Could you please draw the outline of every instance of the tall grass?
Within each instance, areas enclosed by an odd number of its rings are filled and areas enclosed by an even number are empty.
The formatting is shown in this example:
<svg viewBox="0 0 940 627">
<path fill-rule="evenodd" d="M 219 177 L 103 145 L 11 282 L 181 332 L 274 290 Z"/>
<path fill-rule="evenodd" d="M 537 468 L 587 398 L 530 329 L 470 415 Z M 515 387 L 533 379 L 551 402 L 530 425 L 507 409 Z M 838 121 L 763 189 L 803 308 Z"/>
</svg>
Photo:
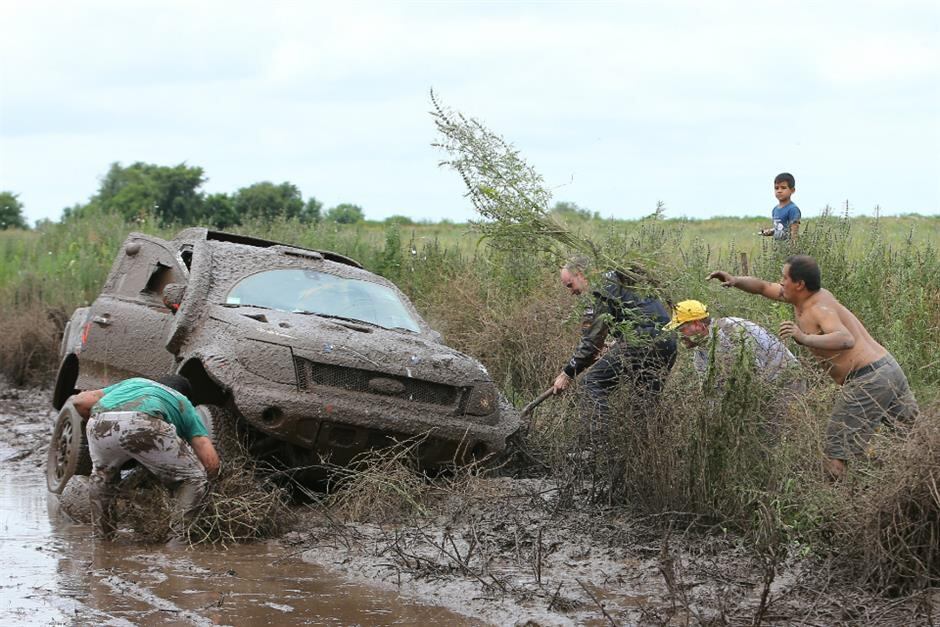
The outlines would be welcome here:
<svg viewBox="0 0 940 627">
<path fill-rule="evenodd" d="M 742 251 L 747 254 L 751 274 L 776 281 L 786 256 L 798 251 L 818 258 L 824 283 L 899 360 L 923 409 L 912 438 L 884 437 L 878 458 L 851 464 L 848 480 L 834 485 L 824 479 L 820 468 L 822 437 L 837 387 L 812 367 L 810 355 L 794 347 L 811 383 L 808 394 L 787 398 L 770 395 L 741 355 L 723 392 L 704 389 L 683 352 L 657 409 L 640 415 L 630 410 L 630 385 L 621 388 L 611 456 L 618 458 L 631 505 L 647 512 L 682 512 L 740 530 L 752 537 L 837 554 L 871 581 L 883 586 L 913 587 L 940 584 L 940 492 L 940 440 L 940 218 L 909 217 L 864 219 L 829 214 L 805 221 L 796 248 L 753 235 L 762 219 L 591 221 L 573 225 L 604 247 L 630 249 L 657 256 L 665 296 L 675 302 L 692 297 L 704 301 L 715 315 L 745 316 L 772 331 L 793 316 L 791 307 L 720 287 L 703 279 L 713 269 L 740 271 Z M 558 283 L 556 261 L 539 254 L 520 256 L 482 244 L 462 225 L 301 225 L 293 220 L 244 225 L 238 232 L 349 255 L 396 282 L 451 345 L 482 360 L 508 397 L 519 406 L 548 387 L 578 339 L 577 306 Z M 124 238 L 131 229 L 169 238 L 176 229 L 161 229 L 152 222 L 128 225 L 112 215 L 90 214 L 64 224 L 50 224 L 31 232 L 0 232 L 0 371 L 18 381 L 48 382 L 55 365 L 59 332 L 70 311 L 94 299 Z M 548 401 L 536 413 L 529 432 L 530 445 L 563 483 L 581 476 L 577 452 L 581 428 L 574 394 Z"/>
</svg>

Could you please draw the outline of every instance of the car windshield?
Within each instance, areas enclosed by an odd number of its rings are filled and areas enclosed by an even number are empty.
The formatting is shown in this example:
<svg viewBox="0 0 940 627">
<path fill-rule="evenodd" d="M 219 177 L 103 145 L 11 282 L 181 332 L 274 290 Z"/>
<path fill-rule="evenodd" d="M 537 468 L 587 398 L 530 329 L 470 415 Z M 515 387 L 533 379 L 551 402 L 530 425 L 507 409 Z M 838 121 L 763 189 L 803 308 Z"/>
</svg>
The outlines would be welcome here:
<svg viewBox="0 0 940 627">
<path fill-rule="evenodd" d="M 414 332 L 420 332 L 419 325 L 393 290 L 378 284 L 362 280 L 345 278 L 308 269 L 279 269 L 254 274 L 239 281 L 227 295 L 225 304 L 232 306 L 256 306 L 286 311 L 349 319 L 364 322 L 389 329 L 403 329 Z"/>
</svg>

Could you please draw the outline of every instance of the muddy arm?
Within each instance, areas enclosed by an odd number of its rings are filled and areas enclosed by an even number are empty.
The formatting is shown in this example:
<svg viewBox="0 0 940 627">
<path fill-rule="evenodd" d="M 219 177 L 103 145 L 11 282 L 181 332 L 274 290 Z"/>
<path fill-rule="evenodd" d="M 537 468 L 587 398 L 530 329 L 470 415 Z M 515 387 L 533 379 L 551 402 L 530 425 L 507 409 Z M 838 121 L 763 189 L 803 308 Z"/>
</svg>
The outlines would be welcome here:
<svg viewBox="0 0 940 627">
<path fill-rule="evenodd" d="M 72 396 L 69 400 L 72 402 L 73 406 L 82 418 L 88 418 L 92 407 L 102 398 L 104 394 L 103 390 L 88 390 Z"/>
<path fill-rule="evenodd" d="M 724 271 L 714 271 L 708 275 L 707 280 L 715 279 L 720 281 L 723 287 L 734 287 L 745 292 L 763 296 L 771 300 L 785 301 L 782 285 L 778 283 L 771 283 L 755 277 L 747 276 L 736 276 Z"/>
<path fill-rule="evenodd" d="M 190 443 L 197 457 L 207 471 L 208 476 L 213 477 L 218 473 L 220 462 L 219 458 L 210 438 L 203 436 L 195 436 L 191 439 Z"/>
</svg>

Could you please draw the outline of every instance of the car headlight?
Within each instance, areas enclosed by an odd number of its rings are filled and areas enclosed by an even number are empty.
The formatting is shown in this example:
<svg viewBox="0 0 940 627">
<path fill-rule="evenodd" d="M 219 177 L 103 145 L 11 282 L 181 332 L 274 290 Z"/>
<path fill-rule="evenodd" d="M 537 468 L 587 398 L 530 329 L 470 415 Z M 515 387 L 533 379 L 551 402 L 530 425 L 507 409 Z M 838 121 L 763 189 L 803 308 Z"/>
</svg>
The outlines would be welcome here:
<svg viewBox="0 0 940 627">
<path fill-rule="evenodd" d="M 265 379 L 279 383 L 296 384 L 296 376 L 290 348 L 281 345 L 249 339 L 244 339 L 236 343 L 236 355 L 238 363 L 248 371 Z"/>
<path fill-rule="evenodd" d="M 478 416 L 484 416 L 493 413 L 497 407 L 497 396 L 495 388 L 492 384 L 475 385 L 470 394 L 466 407 L 466 414 Z"/>
</svg>

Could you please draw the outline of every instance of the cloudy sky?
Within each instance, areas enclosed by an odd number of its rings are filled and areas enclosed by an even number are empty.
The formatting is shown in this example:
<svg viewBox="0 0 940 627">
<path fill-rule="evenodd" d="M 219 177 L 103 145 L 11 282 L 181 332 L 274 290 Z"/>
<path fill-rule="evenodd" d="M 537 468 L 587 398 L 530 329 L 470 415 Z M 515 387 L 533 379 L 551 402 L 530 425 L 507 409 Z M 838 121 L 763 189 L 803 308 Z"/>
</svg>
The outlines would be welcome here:
<svg viewBox="0 0 940 627">
<path fill-rule="evenodd" d="M 28 219 L 59 218 L 62 208 L 89 199 L 111 162 L 199 165 L 207 172 L 207 192 L 230 192 L 259 181 L 291 182 L 329 207 L 344 201 L 359 204 L 371 220 L 399 213 L 415 218 L 463 220 L 474 216 L 456 173 L 439 167 L 428 93 L 432 87 L 447 106 L 478 119 L 513 143 L 551 186 L 556 200 L 571 201 L 609 217 L 630 218 L 649 214 L 659 199 L 666 203 L 668 216 L 768 215 L 773 204 L 772 178 L 788 170 L 798 179 L 795 199 L 807 217 L 848 200 L 854 213 L 940 213 L 940 4 L 934 0 L 867 2 L 654 1 L 609 3 L 443 2 L 57 2 L 0 0 L 0 189 L 19 193 Z"/>
</svg>

